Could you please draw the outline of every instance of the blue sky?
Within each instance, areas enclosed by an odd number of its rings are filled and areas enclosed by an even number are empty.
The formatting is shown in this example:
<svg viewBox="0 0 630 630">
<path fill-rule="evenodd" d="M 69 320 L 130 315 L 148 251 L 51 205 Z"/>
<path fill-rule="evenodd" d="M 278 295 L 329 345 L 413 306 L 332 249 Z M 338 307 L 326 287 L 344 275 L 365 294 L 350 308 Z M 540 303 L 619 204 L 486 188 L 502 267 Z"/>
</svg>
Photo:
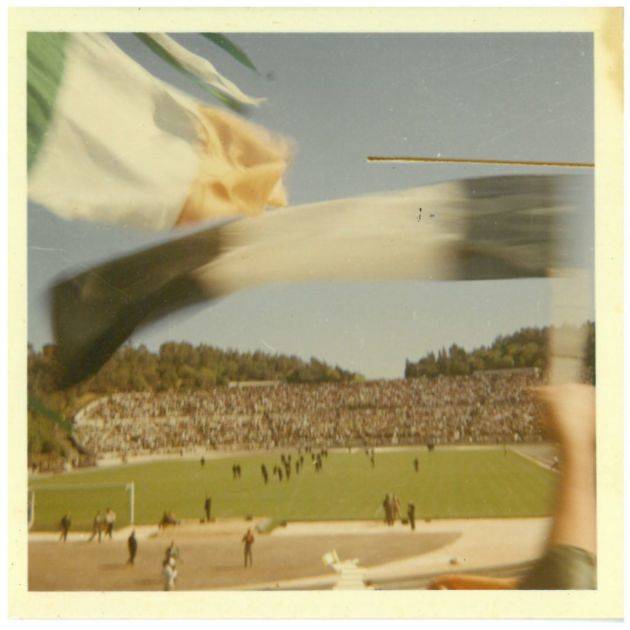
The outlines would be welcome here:
<svg viewBox="0 0 630 630">
<path fill-rule="evenodd" d="M 592 40 L 589 34 L 389 34 L 236 34 L 231 37 L 248 52 L 262 73 L 258 77 L 202 38 L 192 34 L 175 36 L 181 43 L 212 60 L 219 70 L 249 93 L 269 100 L 252 114 L 252 119 L 294 140 L 297 150 L 287 181 L 292 204 L 412 187 L 454 178 L 538 171 L 506 167 L 406 164 L 368 165 L 366 155 L 391 154 L 558 161 L 594 161 Z M 187 340 L 246 350 L 263 350 L 318 357 L 375 378 L 401 377 L 405 360 L 456 342 L 470 349 L 527 325 L 543 325 L 551 322 L 552 281 L 542 280 L 459 282 L 319 283 L 260 287 L 233 295 L 213 306 L 182 313 L 136 333 L 131 341 L 156 348 L 166 340 Z M 29 203 L 28 229 L 29 247 L 29 341 L 38 347 L 52 339 L 47 307 L 47 290 L 57 276 L 166 237 L 102 225 L 63 221 L 42 208 Z M 121 47 L 156 75 L 211 104 L 203 90 L 176 73 L 127 34 L 113 36 Z"/>
</svg>

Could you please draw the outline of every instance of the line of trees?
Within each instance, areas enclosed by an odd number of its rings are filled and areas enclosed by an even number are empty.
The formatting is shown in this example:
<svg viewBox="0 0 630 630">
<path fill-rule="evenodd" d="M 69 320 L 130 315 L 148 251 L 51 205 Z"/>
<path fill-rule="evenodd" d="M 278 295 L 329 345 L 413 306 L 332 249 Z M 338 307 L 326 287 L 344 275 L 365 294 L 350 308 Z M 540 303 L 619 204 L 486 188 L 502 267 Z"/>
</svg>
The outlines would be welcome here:
<svg viewBox="0 0 630 630">
<path fill-rule="evenodd" d="M 416 361 L 407 360 L 405 367 L 405 378 L 434 377 L 441 375 L 468 375 L 476 371 L 534 367 L 544 370 L 548 367 L 548 338 L 555 328 L 549 327 L 541 328 L 524 328 L 509 336 L 499 336 L 488 346 L 482 346 L 471 351 L 467 351 L 456 344 L 451 345 L 449 349 L 443 348 L 436 353 L 431 352 Z M 585 367 L 589 374 L 595 376 L 595 327 L 593 322 L 588 322 L 580 327 L 565 326 L 564 328 L 576 333 L 586 331 L 587 345 L 585 359 Z"/>
</svg>

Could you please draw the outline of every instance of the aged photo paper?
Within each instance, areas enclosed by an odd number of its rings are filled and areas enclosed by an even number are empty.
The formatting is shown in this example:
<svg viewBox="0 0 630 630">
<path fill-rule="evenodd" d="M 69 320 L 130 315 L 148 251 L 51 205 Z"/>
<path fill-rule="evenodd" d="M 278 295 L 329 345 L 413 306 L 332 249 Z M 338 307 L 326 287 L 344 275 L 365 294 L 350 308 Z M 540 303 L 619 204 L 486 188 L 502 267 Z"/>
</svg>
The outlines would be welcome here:
<svg viewBox="0 0 630 630">
<path fill-rule="evenodd" d="M 620 618 L 623 614 L 622 278 L 623 154 L 622 9 L 95 9 L 11 9 L 9 13 L 9 545 L 10 615 L 20 618 L 423 618 Z"/>
</svg>

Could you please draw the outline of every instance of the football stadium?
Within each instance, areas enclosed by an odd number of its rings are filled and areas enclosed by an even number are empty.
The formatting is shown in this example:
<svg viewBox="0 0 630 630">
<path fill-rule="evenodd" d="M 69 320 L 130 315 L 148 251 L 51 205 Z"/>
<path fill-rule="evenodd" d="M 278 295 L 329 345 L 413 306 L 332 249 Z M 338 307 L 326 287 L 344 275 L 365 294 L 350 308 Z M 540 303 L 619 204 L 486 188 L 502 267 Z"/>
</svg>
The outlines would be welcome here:
<svg viewBox="0 0 630 630">
<path fill-rule="evenodd" d="M 545 442 L 530 389 L 542 380 L 538 368 L 490 370 L 466 376 L 413 377 L 387 381 L 357 381 L 353 374 L 338 382 L 302 383 L 242 381 L 187 394 L 134 392 L 95 397 L 72 417 L 72 441 L 65 458 L 33 455 L 29 492 L 29 586 L 35 590 L 126 590 L 163 588 L 159 562 L 172 542 L 178 550 L 178 589 L 244 588 L 418 588 L 430 582 L 432 576 L 449 571 L 515 576 L 523 573 L 539 553 L 552 510 L 557 473 L 555 447 Z M 243 537 L 249 528 L 254 533 L 253 566 L 243 567 Z M 31 373 L 37 374 L 47 360 L 44 353 L 32 356 Z M 130 567 L 128 539 L 133 531 L 138 555 Z M 128 349 L 118 363 L 133 360 Z M 110 533 L 107 514 L 115 514 Z M 64 537 L 62 518 L 70 521 Z"/>
</svg>

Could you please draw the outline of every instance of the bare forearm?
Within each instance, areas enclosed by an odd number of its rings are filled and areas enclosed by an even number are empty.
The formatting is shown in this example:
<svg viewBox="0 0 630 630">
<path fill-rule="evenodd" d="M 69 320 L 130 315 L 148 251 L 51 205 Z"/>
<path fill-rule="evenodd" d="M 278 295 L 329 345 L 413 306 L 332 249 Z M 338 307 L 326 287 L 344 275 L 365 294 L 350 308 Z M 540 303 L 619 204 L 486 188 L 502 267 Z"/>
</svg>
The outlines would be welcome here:
<svg viewBox="0 0 630 630">
<path fill-rule="evenodd" d="M 561 454 L 563 465 L 558 487 L 556 511 L 550 539 L 550 544 L 561 545 L 568 545 L 584 549 L 595 556 L 596 550 L 596 532 L 595 457 L 594 446 L 590 444 L 578 445 L 561 446 Z"/>
</svg>

